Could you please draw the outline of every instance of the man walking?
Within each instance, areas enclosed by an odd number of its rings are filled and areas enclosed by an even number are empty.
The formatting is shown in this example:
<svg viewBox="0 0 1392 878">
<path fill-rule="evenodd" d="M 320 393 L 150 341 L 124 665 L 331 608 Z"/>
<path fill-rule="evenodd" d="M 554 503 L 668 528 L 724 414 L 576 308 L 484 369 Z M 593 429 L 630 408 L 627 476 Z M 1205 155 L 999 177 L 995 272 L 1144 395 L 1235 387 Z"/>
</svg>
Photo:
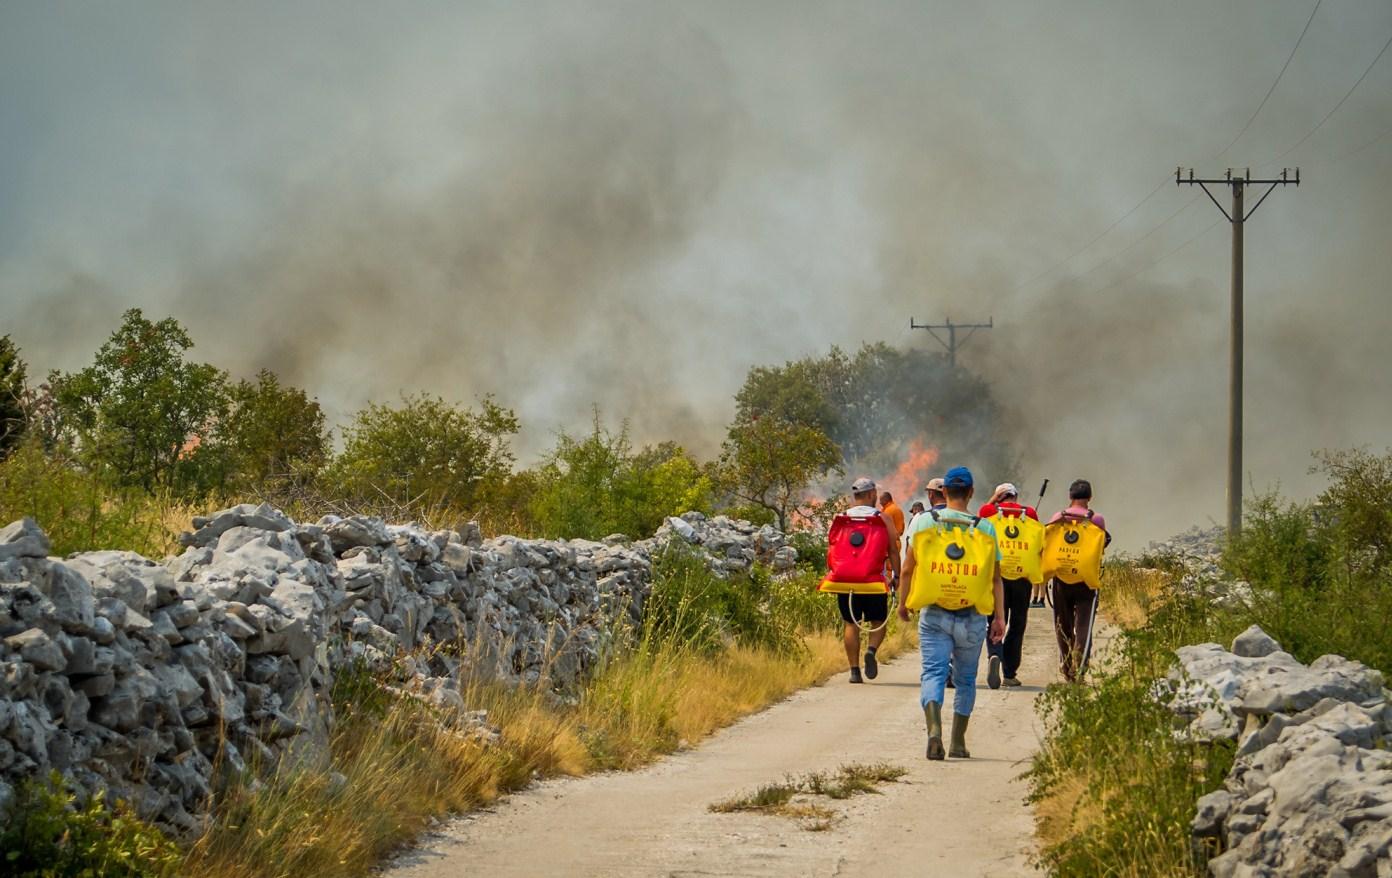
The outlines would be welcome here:
<svg viewBox="0 0 1392 878">
<path fill-rule="evenodd" d="M 945 508 L 919 516 L 910 530 L 907 553 L 898 591 L 900 619 L 908 620 L 911 582 L 914 586 L 915 605 L 920 605 L 919 634 L 922 666 L 920 700 L 927 726 L 927 759 L 940 760 L 947 756 L 967 759 L 966 734 L 976 695 L 976 680 L 982 645 L 988 637 L 999 642 L 1004 636 L 1003 589 L 998 566 L 1000 555 L 993 526 L 967 511 L 973 490 L 973 476 L 966 467 L 953 467 L 944 477 Z M 941 715 L 950 660 L 955 664 L 955 686 L 950 750 L 944 753 Z M 930 557 L 918 557 L 919 551 L 935 553 Z"/>
<path fill-rule="evenodd" d="M 861 625 L 873 626 L 868 635 L 868 646 L 864 660 L 864 678 L 874 679 L 878 676 L 877 650 L 886 636 L 889 590 L 900 575 L 899 531 L 890 517 L 876 508 L 876 485 L 870 478 L 860 477 L 851 486 L 854 505 L 834 521 L 829 539 L 829 562 L 843 557 L 857 570 L 847 576 L 832 568 L 821 589 L 836 592 L 839 611 L 844 623 L 844 645 L 850 668 L 850 684 L 863 683 L 860 658 L 861 640 Z M 846 530 L 848 546 L 839 546 L 837 521 L 847 522 L 875 517 L 882 524 L 884 544 L 880 549 L 878 540 L 867 541 L 863 530 L 858 541 L 854 530 Z M 855 591 L 848 580 L 871 581 L 881 583 L 872 593 Z M 874 557 L 863 557 L 861 546 L 874 551 Z"/>
<path fill-rule="evenodd" d="M 988 687 L 994 690 L 1003 684 L 1012 688 L 1021 685 L 1017 675 L 1021 662 L 1023 640 L 1028 621 L 1028 613 L 1034 584 L 1028 576 L 1011 575 L 1023 572 L 1016 563 L 1013 570 L 1002 573 L 1004 596 L 1005 637 L 1001 643 L 988 642 Z M 1003 555 L 1017 556 L 1032 552 L 1037 560 L 1042 549 L 1042 528 L 1037 524 L 1029 525 L 1019 521 L 1023 517 L 1038 523 L 1037 511 L 1033 507 L 1020 505 L 1017 486 L 1008 482 L 997 486 L 990 500 L 977 511 L 982 519 L 992 519 Z M 1032 540 L 1022 530 L 1027 527 L 1039 537 Z"/>
<path fill-rule="evenodd" d="M 928 498 L 929 508 L 939 510 L 946 507 L 946 499 L 943 491 L 944 479 L 940 477 L 935 477 L 928 482 L 926 486 L 926 491 Z"/>
<path fill-rule="evenodd" d="M 899 534 L 903 534 L 905 530 L 905 516 L 903 511 L 895 502 L 891 492 L 885 491 L 880 494 L 879 500 L 881 511 L 895 527 Z"/>
<path fill-rule="evenodd" d="M 1091 509 L 1092 487 L 1087 480 L 1077 479 L 1069 487 L 1069 507 L 1055 514 L 1049 521 L 1044 564 L 1046 575 L 1051 575 L 1050 592 L 1054 608 L 1055 628 L 1060 657 L 1060 670 L 1066 681 L 1075 682 L 1085 671 L 1090 657 L 1093 630 L 1098 602 L 1098 580 L 1103 550 L 1112 541 L 1103 516 Z"/>
</svg>

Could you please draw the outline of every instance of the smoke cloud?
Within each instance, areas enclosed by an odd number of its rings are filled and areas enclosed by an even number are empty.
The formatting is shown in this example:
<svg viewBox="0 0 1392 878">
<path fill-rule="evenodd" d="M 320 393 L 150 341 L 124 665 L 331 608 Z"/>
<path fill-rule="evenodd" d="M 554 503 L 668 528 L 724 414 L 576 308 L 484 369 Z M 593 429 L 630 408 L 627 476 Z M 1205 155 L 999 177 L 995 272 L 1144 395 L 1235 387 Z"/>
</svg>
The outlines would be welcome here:
<svg viewBox="0 0 1392 878">
<path fill-rule="evenodd" d="M 149 6 L 10 5 L 0 15 L 0 329 L 15 336 L 34 372 L 82 366 L 128 306 L 178 317 L 195 335 L 198 356 L 244 375 L 264 366 L 311 390 L 339 422 L 366 402 L 424 390 L 466 403 L 489 392 L 524 418 L 523 454 L 547 447 L 555 430 L 583 426 L 593 404 L 646 440 L 676 438 L 704 455 L 717 449 L 746 369 L 870 341 L 933 346 L 907 319 L 997 322 L 962 349 L 962 364 L 989 376 L 1019 429 L 1020 473 L 979 473 L 980 482 L 1089 479 L 1123 547 L 1222 517 L 1226 442 L 1228 228 L 1202 193 L 1165 187 L 1098 243 L 1048 274 L 1182 163 L 1205 174 L 1269 160 L 1311 129 L 1362 72 L 1392 28 L 1392 7 L 1372 2 L 1323 9 L 1263 115 L 1230 153 L 1216 157 L 1266 90 L 1308 14 L 1308 3 L 1248 1 L 1216 9 L 1195 0 L 1150 10 L 1134 4 L 506 4 Z M 1381 364 L 1391 326 L 1392 136 L 1346 158 L 1392 124 L 1392 57 L 1284 164 L 1301 164 L 1306 184 L 1274 193 L 1247 228 L 1247 467 L 1254 485 L 1308 493 L 1311 448 L 1392 444 L 1392 372 Z"/>
</svg>

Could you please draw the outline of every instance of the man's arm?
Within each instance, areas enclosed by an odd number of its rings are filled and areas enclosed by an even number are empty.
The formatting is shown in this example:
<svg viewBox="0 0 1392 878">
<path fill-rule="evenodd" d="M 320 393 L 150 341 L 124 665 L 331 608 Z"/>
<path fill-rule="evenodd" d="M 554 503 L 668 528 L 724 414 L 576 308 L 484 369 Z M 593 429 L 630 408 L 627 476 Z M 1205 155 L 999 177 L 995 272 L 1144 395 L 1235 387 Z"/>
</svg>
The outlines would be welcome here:
<svg viewBox="0 0 1392 878">
<path fill-rule="evenodd" d="M 993 576 L 994 612 L 990 626 L 989 636 L 992 642 L 1000 642 L 1004 639 L 1005 629 L 1004 609 L 1005 601 L 1003 583 L 998 562 Z"/>
<path fill-rule="evenodd" d="M 992 642 L 1000 643 L 1004 638 L 1005 632 L 1005 621 L 1004 614 L 1005 608 L 1004 589 L 1000 566 L 1002 557 L 999 546 L 999 537 L 992 529 L 991 534 L 996 556 L 993 574 L 994 611 L 988 632 L 988 636 Z"/>
<path fill-rule="evenodd" d="M 908 621 L 910 617 L 906 602 L 916 564 L 916 560 L 913 550 L 911 539 L 905 546 L 905 555 L 897 591 L 898 615 L 901 620 Z"/>
<path fill-rule="evenodd" d="M 900 539 L 900 535 L 894 522 L 887 516 L 883 516 L 885 526 L 888 532 L 889 540 L 889 561 L 891 569 L 896 579 L 901 578 Z"/>
</svg>

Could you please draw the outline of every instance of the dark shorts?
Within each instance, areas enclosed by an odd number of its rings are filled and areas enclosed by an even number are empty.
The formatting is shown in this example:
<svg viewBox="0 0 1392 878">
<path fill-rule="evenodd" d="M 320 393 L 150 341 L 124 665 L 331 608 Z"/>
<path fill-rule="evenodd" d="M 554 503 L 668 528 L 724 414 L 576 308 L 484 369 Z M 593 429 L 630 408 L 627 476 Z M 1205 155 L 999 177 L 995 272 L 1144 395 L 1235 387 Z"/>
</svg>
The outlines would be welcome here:
<svg viewBox="0 0 1392 878">
<path fill-rule="evenodd" d="M 838 608 L 842 619 L 849 624 L 876 623 L 884 622 L 888 616 L 888 594 L 837 594 Z M 854 619 L 851 613 L 854 609 Z"/>
</svg>

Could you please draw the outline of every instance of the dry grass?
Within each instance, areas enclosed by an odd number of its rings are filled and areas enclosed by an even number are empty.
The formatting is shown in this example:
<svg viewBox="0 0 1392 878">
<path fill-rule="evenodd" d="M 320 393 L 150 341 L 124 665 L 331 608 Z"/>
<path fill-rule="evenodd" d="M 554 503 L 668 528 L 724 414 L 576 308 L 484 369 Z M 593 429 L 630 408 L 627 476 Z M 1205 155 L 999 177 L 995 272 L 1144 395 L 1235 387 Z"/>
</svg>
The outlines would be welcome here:
<svg viewBox="0 0 1392 878">
<path fill-rule="evenodd" d="M 1143 627 L 1165 600 L 1171 577 L 1163 571 L 1123 562 L 1108 567 L 1104 584 L 1101 590 L 1099 611 L 1112 623 L 1125 630 L 1135 630 Z"/>
<path fill-rule="evenodd" d="M 1049 795 L 1035 803 L 1036 836 L 1044 847 L 1052 846 L 1064 841 L 1076 833 L 1086 831 L 1102 819 L 1102 809 L 1095 805 L 1083 803 L 1089 787 L 1088 779 L 1080 775 L 1073 775 L 1062 781 L 1051 790 Z"/>
<path fill-rule="evenodd" d="M 640 766 L 684 746 L 844 668 L 839 637 L 817 633 L 806 638 L 806 652 L 791 654 L 736 646 L 714 657 L 667 646 L 636 650 L 603 670 L 574 707 L 564 706 L 544 690 L 502 687 L 485 680 L 468 682 L 462 694 L 469 707 L 488 710 L 488 723 L 500 732 L 500 741 L 489 746 L 453 724 L 449 716 L 412 698 L 392 694 L 371 678 L 345 675 L 334 695 L 340 704 L 329 769 L 286 770 L 260 783 L 235 787 L 224 794 L 215 824 L 192 848 L 182 874 L 194 878 L 230 878 L 254 875 L 260 878 L 331 878 L 361 874 L 444 815 L 474 809 L 541 776 L 578 775 L 592 770 Z M 913 629 L 907 625 L 888 638 L 879 652 L 887 659 L 913 644 Z M 824 819 L 808 811 L 807 820 Z"/>
</svg>

